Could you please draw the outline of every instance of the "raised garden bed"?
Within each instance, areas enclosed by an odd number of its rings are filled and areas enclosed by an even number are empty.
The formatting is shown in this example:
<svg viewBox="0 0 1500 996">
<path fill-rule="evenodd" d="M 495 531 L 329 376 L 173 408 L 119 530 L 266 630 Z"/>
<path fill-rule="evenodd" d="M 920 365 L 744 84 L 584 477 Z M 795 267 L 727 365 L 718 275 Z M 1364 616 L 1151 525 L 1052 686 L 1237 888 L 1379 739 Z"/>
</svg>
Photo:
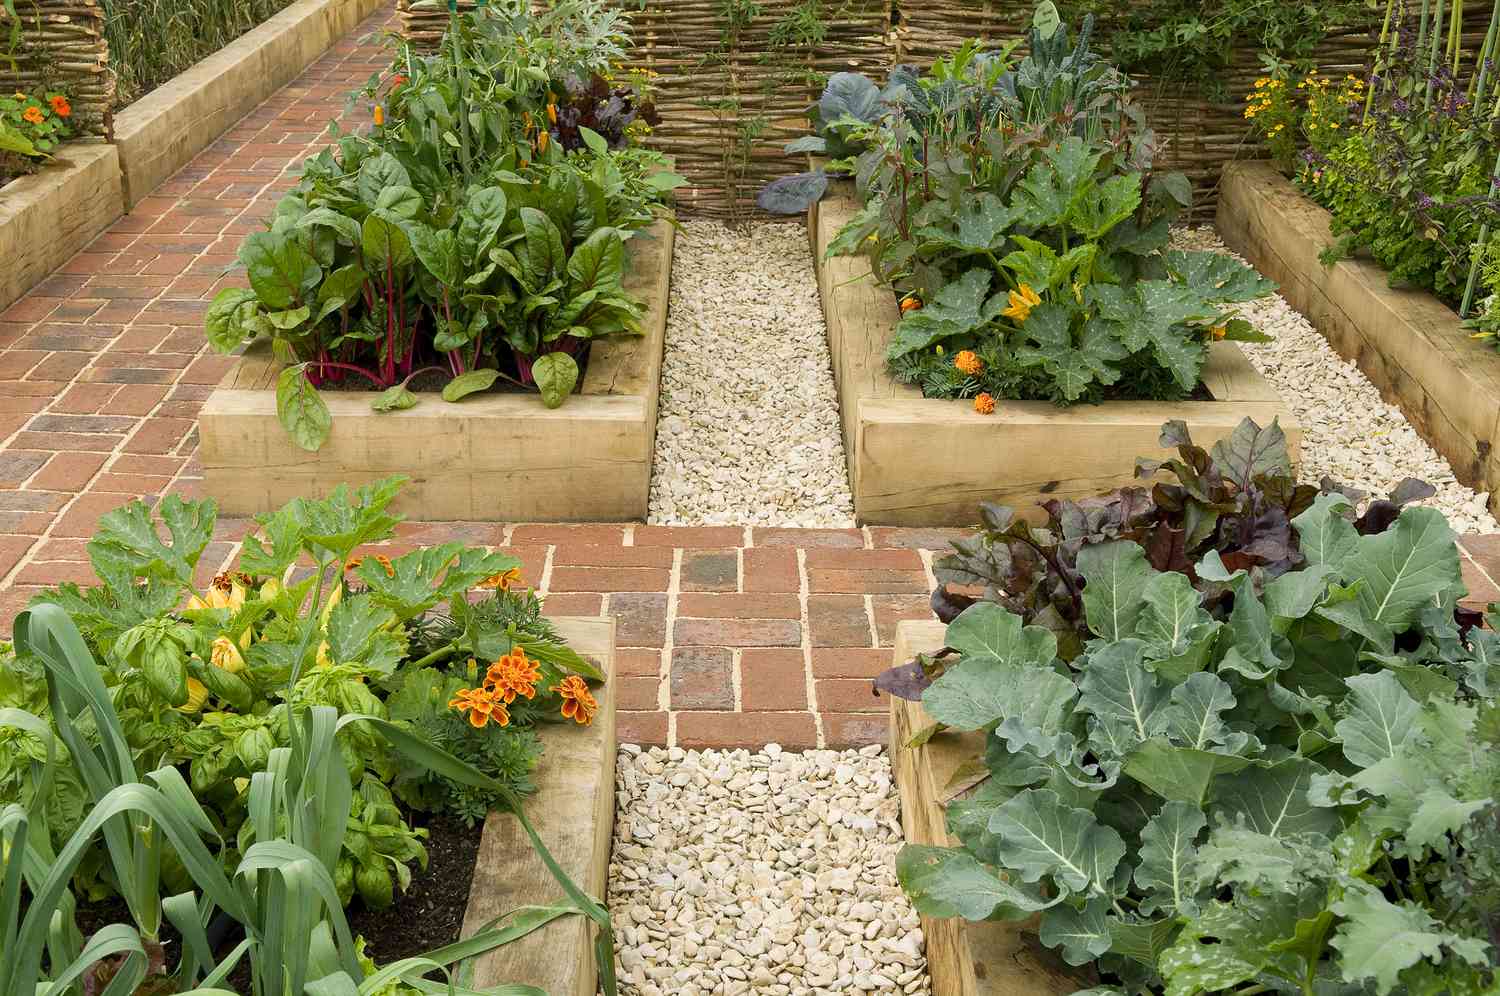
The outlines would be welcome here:
<svg viewBox="0 0 1500 996">
<path fill-rule="evenodd" d="M 54 161 L 36 173 L 15 178 L 0 191 L 0 310 L 7 308 L 81 249 L 124 213 L 120 160 L 115 145 L 79 141 L 65 144 L 57 148 Z"/>
<path fill-rule="evenodd" d="M 114 134 L 124 175 L 127 208 L 137 203 L 277 90 L 290 82 L 340 39 L 381 6 L 381 0 L 300 0 L 120 111 L 115 117 Z"/>
<path fill-rule="evenodd" d="M 646 305 L 643 336 L 594 341 L 580 391 L 557 409 L 547 409 L 534 393 L 485 393 L 451 405 L 432 393 L 411 409 L 386 413 L 372 411 L 373 392 L 324 392 L 334 426 L 326 443 L 315 453 L 295 445 L 276 416 L 275 380 L 281 367 L 264 344 L 246 351 L 208 400 L 199 419 L 206 490 L 218 500 L 225 515 L 268 513 L 298 495 L 325 495 L 340 483 L 360 484 L 398 473 L 410 478 L 395 507 L 414 519 L 439 520 L 616 521 L 646 517 L 659 393 L 674 229 L 662 220 L 629 240 L 626 288 Z"/>
<path fill-rule="evenodd" d="M 1490 511 L 1500 511 L 1495 493 L 1500 486 L 1500 462 L 1492 449 L 1500 429 L 1500 353 L 1469 338 L 1455 312 L 1428 292 L 1390 288 L 1386 272 L 1368 259 L 1350 259 L 1325 268 L 1318 255 L 1333 242 L 1330 213 L 1302 194 L 1267 162 L 1229 164 L 1224 171 L 1216 224 L 1226 244 L 1279 284 L 1282 296 L 1320 331 L 1340 355 L 1355 362 L 1388 401 L 1399 406 L 1419 432 L 1452 466 L 1457 479 L 1468 486 L 1491 492 Z"/>
<path fill-rule="evenodd" d="M 933 996 L 1060 996 L 1088 987 L 1078 974 L 1040 944 L 1034 931 L 1010 922 L 970 922 L 959 918 L 921 917 Z M 984 733 L 939 733 L 918 748 L 905 747 L 915 733 L 931 724 L 920 703 L 890 696 L 890 749 L 894 774 L 901 801 L 902 825 L 907 843 L 953 847 L 959 843 L 946 829 L 945 806 L 965 792 L 963 767 L 985 753 Z M 946 626 L 935 620 L 901 622 L 897 629 L 893 662 L 900 665 L 920 653 L 934 653 L 943 648 Z"/>
<path fill-rule="evenodd" d="M 613 826 L 616 742 L 614 686 L 607 683 L 594 690 L 600 706 L 591 725 L 581 729 L 570 723 L 546 726 L 537 731 L 545 751 L 535 779 L 538 791 L 528 800 L 527 815 L 555 859 L 578 886 L 601 902 L 605 892 Z M 599 987 L 593 949 L 595 927 L 587 918 L 575 915 L 559 919 L 517 941 L 476 959 L 474 985 L 480 988 L 506 983 L 534 985 L 551 996 L 593 996 Z M 492 813 L 486 823 L 470 889 L 463 933 L 468 937 L 495 918 L 521 906 L 565 901 L 558 884 L 541 861 L 518 821 L 506 814 Z M 614 674 L 615 620 L 565 617 L 552 620 L 561 637 L 605 674 L 607 681 Z"/>
<path fill-rule="evenodd" d="M 994 415 L 978 415 L 967 402 L 923 398 L 918 388 L 896 382 L 886 370 L 885 349 L 900 316 L 895 295 L 877 283 L 864 257 L 826 257 L 827 245 L 859 208 L 852 196 L 829 196 L 810 210 L 810 232 L 842 414 L 843 434 L 857 518 L 861 523 L 908 526 L 965 525 L 977 522 L 979 503 L 989 501 L 1029 510 L 1046 498 L 1080 498 L 1130 483 L 1137 454 L 1156 452 L 1161 425 L 1171 419 L 1185 420 L 1193 436 L 1207 446 L 1228 435 L 1245 416 L 1265 425 L 1278 418 L 1295 458 L 1301 432 L 1279 397 L 1232 343 L 1214 343 L 1202 380 L 1213 400 L 1180 402 L 1117 402 L 1061 408 L 1046 402 L 999 401 Z"/>
</svg>

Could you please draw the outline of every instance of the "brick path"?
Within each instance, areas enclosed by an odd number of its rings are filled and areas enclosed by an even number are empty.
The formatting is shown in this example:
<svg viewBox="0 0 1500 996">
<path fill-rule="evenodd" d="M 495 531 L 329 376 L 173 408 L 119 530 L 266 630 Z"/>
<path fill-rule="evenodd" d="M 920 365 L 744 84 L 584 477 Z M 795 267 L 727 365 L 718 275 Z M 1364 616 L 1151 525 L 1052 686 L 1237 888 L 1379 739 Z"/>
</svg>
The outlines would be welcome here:
<svg viewBox="0 0 1500 996">
<path fill-rule="evenodd" d="M 173 491 L 198 496 L 201 488 L 195 421 L 202 403 L 231 362 L 206 351 L 200 323 L 209 298 L 243 276 L 223 276 L 244 233 L 254 230 L 295 175 L 285 171 L 320 146 L 325 123 L 342 108 L 345 94 L 385 64 L 379 48 L 361 42 L 390 18 L 388 10 L 374 16 L 0 317 L 0 634 L 40 586 L 92 580 L 83 547 L 101 514 L 131 499 Z M 871 696 L 868 678 L 889 663 L 893 630 L 899 619 L 926 618 L 932 551 L 944 549 L 951 532 L 936 530 L 823 530 L 415 523 L 402 526 L 395 548 L 457 540 L 506 548 L 524 560 L 528 581 L 549 595 L 550 614 L 615 616 L 619 624 L 620 661 L 616 684 L 622 740 L 687 746 L 852 745 L 885 740 L 884 703 Z M 1465 570 L 1474 603 L 1500 599 L 1500 536 L 1466 538 Z M 232 559 L 247 522 L 224 520 L 200 570 L 208 576 Z"/>
</svg>

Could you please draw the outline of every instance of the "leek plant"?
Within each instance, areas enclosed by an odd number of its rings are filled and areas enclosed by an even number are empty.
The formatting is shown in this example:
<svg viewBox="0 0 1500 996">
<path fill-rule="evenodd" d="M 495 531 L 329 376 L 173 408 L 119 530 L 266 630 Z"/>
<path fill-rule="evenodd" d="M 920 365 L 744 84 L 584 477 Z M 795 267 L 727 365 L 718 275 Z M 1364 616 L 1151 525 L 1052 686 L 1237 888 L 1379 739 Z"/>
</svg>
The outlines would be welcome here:
<svg viewBox="0 0 1500 996">
<path fill-rule="evenodd" d="M 48 758 L 29 808 L 15 803 L 0 811 L 0 993 L 77 994 L 103 959 L 111 959 L 108 979 L 97 974 L 89 988 L 103 996 L 127 996 L 164 966 L 158 937 L 163 915 L 183 937 L 181 958 L 173 973 L 176 991 L 193 996 L 235 996 L 221 984 L 248 957 L 254 996 L 369 996 L 398 981 L 421 992 L 480 996 L 454 979 L 453 965 L 521 937 L 564 915 L 586 915 L 599 926 L 596 949 L 605 993 L 614 996 L 613 939 L 606 911 L 565 875 L 527 820 L 518 797 L 499 782 L 387 720 L 316 706 L 296 713 L 291 747 L 274 748 L 265 769 L 253 774 L 247 798 L 252 839 L 231 876 L 206 842 L 224 843 L 176 768 L 164 767 L 138 780 L 118 717 L 92 655 L 71 618 L 58 606 L 41 604 L 20 615 L 15 622 L 16 649 L 44 664 L 53 720 L 96 805 L 61 850 L 54 855 L 42 810 L 58 747 L 46 720 L 21 710 L 0 710 L 0 724 L 19 727 L 43 741 Z M 414 761 L 456 780 L 502 795 L 568 899 L 566 903 L 522 908 L 457 943 L 364 975 L 332 875 L 349 814 L 352 789 L 335 740 L 340 729 L 366 723 Z M 102 834 L 117 884 L 136 923 L 107 926 L 85 941 L 76 926 L 68 885 L 85 853 Z M 164 844 L 171 844 L 197 890 L 160 900 L 158 866 Z M 245 938 L 220 959 L 208 939 L 207 925 L 219 909 L 244 927 Z M 505 985 L 481 991 L 489 996 L 546 996 L 533 986 Z M 92 726 L 100 744 L 92 746 L 79 725 Z M 422 978 L 435 971 L 445 975 L 442 982 Z M 23 884 L 31 901 L 22 909 Z"/>
</svg>

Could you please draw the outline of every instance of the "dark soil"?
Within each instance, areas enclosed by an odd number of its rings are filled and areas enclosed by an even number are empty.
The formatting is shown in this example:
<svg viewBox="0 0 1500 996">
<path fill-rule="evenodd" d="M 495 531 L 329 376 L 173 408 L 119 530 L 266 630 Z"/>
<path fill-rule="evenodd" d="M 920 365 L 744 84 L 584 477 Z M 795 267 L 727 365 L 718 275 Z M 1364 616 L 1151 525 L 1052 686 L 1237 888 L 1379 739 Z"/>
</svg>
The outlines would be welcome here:
<svg viewBox="0 0 1500 996">
<path fill-rule="evenodd" d="M 436 816 L 426 824 L 430 834 L 425 843 L 428 853 L 427 871 L 415 870 L 410 888 L 387 910 L 366 910 L 357 898 L 348 913 L 351 932 L 367 939 L 366 952 L 381 966 L 449 944 L 459 940 L 483 827 L 481 823 L 469 828 L 462 821 Z"/>
<path fill-rule="evenodd" d="M 467 904 L 470 884 L 482 834 L 482 823 L 469 828 L 461 821 L 436 816 L 427 822 L 428 869 L 414 869 L 411 887 L 404 893 L 397 892 L 395 904 L 384 910 L 367 910 L 356 895 L 346 913 L 352 935 L 366 938 L 366 953 L 382 966 L 453 943 L 459 939 Z M 97 902 L 78 905 L 77 922 L 84 937 L 109 924 L 131 922 L 127 906 L 118 896 Z M 244 959 L 226 981 L 228 989 L 243 993 L 252 992 L 249 962 Z M 164 921 L 162 937 L 169 967 L 175 964 L 180 945 L 178 933 Z M 217 956 L 226 955 L 243 936 L 235 924 L 220 946 Z"/>
</svg>

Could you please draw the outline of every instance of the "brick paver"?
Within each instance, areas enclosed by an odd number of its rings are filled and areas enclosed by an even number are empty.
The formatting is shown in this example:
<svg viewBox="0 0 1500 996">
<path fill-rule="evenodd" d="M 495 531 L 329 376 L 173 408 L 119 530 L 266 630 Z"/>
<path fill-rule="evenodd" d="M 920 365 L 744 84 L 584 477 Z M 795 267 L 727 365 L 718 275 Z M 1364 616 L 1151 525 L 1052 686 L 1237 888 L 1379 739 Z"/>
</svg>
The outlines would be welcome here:
<svg viewBox="0 0 1500 996">
<path fill-rule="evenodd" d="M 369 20 L 0 317 L 0 634 L 41 586 L 92 581 L 85 544 L 101 514 L 138 496 L 151 500 L 169 490 L 195 496 L 202 492 L 195 425 L 200 407 L 231 361 L 208 353 L 200 326 L 207 303 L 220 288 L 244 279 L 223 274 L 239 243 L 294 180 L 296 163 L 322 143 L 321 130 L 343 107 L 345 94 L 385 63 L 379 47 L 363 42 L 391 16 L 388 9 Z M 846 746 L 885 740 L 884 703 L 872 696 L 869 678 L 890 663 L 895 626 L 902 619 L 927 618 L 932 557 L 956 531 L 877 528 L 838 530 L 592 525 L 405 523 L 391 546 L 397 550 L 452 540 L 500 548 L 523 560 L 525 581 L 546 594 L 548 614 L 615 617 L 619 649 L 614 684 L 621 740 L 687 746 Z M 1500 599 L 1500 536 L 1465 539 L 1464 573 L 1474 603 Z M 200 584 L 234 558 L 249 522 L 226 519 L 200 564 Z"/>
</svg>

